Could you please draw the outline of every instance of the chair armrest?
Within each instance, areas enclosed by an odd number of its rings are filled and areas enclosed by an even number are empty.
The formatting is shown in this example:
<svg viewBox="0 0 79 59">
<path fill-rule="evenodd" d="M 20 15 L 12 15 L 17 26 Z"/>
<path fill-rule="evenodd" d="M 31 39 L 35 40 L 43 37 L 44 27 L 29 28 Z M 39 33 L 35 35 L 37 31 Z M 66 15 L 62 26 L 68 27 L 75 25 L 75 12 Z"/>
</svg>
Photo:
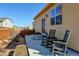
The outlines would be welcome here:
<svg viewBox="0 0 79 59">
<path fill-rule="evenodd" d="M 57 38 L 58 37 L 53 37 L 54 39 L 54 41 L 58 41 L 62 42 L 64 41 Z"/>
<path fill-rule="evenodd" d="M 59 41 L 54 41 L 52 42 L 62 44 L 66 45 L 68 43 L 66 43 Z"/>
<path fill-rule="evenodd" d="M 53 37 L 54 41 L 57 41 L 59 39 L 57 37 Z"/>
</svg>

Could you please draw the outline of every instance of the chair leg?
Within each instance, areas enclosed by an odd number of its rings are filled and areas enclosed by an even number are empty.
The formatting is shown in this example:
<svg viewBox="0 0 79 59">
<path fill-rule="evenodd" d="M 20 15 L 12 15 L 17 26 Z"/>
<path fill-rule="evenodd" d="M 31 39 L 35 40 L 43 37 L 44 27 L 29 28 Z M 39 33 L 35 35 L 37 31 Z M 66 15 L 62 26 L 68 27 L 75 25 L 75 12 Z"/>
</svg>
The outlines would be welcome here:
<svg viewBox="0 0 79 59">
<path fill-rule="evenodd" d="M 49 51 L 53 52 L 52 51 L 53 47 L 52 45 Z"/>
<path fill-rule="evenodd" d="M 52 54 L 55 55 L 55 54 L 54 50 L 55 46 L 53 43 L 52 47 L 51 51 L 52 49 Z"/>
<path fill-rule="evenodd" d="M 67 50 L 67 48 L 65 48 L 64 56 L 66 56 Z"/>
</svg>

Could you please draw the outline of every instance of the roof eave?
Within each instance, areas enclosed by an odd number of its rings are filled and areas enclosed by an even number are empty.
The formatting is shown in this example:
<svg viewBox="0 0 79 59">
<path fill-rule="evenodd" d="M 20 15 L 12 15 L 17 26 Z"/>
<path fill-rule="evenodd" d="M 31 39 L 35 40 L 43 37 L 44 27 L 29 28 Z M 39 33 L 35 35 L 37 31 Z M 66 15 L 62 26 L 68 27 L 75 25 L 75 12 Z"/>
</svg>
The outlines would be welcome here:
<svg viewBox="0 0 79 59">
<path fill-rule="evenodd" d="M 49 3 L 37 14 L 34 18 L 34 20 L 40 16 L 42 14 L 49 9 L 54 5 L 57 3 Z"/>
</svg>

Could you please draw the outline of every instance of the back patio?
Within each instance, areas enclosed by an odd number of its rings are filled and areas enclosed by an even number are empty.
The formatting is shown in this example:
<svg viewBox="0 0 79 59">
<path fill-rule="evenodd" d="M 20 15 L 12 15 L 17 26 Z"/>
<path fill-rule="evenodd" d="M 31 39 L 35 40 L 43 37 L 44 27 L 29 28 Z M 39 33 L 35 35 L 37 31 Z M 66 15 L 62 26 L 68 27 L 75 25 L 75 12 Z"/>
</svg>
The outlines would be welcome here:
<svg viewBox="0 0 79 59">
<path fill-rule="evenodd" d="M 29 55 L 32 56 L 55 56 L 51 53 L 52 52 L 48 50 L 50 49 L 43 47 L 45 46 L 41 46 L 41 41 L 43 40 L 39 39 L 35 39 L 34 40 L 33 35 L 26 35 L 25 38 L 26 38 L 26 42 L 28 47 Z M 67 56 L 79 56 L 79 53 L 75 51 L 68 48 L 67 50 L 68 52 L 67 51 Z"/>
</svg>

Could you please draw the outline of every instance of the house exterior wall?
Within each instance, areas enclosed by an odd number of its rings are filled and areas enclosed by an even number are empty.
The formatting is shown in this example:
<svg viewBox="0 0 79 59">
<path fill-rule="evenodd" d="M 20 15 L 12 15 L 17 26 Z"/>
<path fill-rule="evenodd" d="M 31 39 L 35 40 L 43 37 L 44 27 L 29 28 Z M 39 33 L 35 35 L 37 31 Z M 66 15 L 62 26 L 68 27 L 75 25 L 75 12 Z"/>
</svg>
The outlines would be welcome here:
<svg viewBox="0 0 79 59">
<path fill-rule="evenodd" d="M 6 19 L 7 20 L 3 21 L 3 25 L 2 26 L 4 27 L 13 28 L 13 24 L 10 20 Z"/>
<path fill-rule="evenodd" d="M 55 26 L 50 24 L 52 23 L 51 22 L 50 17 L 51 19 L 50 13 L 51 9 L 55 8 L 53 7 L 51 8 L 45 12 L 37 18 L 35 20 L 35 31 L 38 32 L 42 32 L 42 20 L 44 17 L 45 21 L 45 29 L 48 34 L 50 29 L 55 29 Z M 45 16 L 47 13 L 48 17 Z"/>
<path fill-rule="evenodd" d="M 0 21 L 0 28 L 3 24 L 2 21 L 1 23 Z"/>
<path fill-rule="evenodd" d="M 41 32 L 42 34 L 42 20 L 44 17 L 45 21 L 45 28 L 46 32 L 50 33 L 49 32 L 50 28 L 51 30 L 50 19 L 49 21 L 50 17 L 49 15 L 46 19 L 45 14 L 50 15 L 49 11 L 50 13 L 50 10 L 49 10 L 43 14 L 36 19 L 35 20 L 35 31 L 37 32 Z"/>
<path fill-rule="evenodd" d="M 78 47 L 79 43 L 79 4 L 63 4 L 63 10 L 62 8 L 63 12 L 63 20 L 62 29 L 70 29 L 71 30 L 71 34 L 69 43 L 69 47 L 70 47 L 78 51 L 79 51 L 79 45 Z"/>
<path fill-rule="evenodd" d="M 35 32 L 42 32 L 41 27 L 41 17 L 39 17 L 39 18 L 35 20 L 35 27 L 34 25 L 35 29 Z"/>
<path fill-rule="evenodd" d="M 69 29 L 71 32 L 70 38 L 68 46 L 71 48 L 76 50 L 79 51 L 79 45 L 78 47 L 79 43 L 79 19 L 78 21 L 79 17 L 79 4 L 69 4 L 65 3 L 67 4 L 62 4 L 62 24 L 60 25 L 51 25 L 50 14 L 50 12 L 54 7 L 51 8 L 44 13 L 42 15 L 35 19 L 35 31 L 38 32 L 42 32 L 41 26 L 42 27 L 41 25 L 42 23 L 41 24 L 42 18 L 45 18 L 45 28 L 46 32 L 50 33 L 49 32 L 49 30 L 52 29 L 56 29 L 56 37 L 60 38 L 58 39 L 63 39 L 64 34 L 66 29 Z M 45 15 L 46 14 L 50 15 L 46 18 Z"/>
</svg>

